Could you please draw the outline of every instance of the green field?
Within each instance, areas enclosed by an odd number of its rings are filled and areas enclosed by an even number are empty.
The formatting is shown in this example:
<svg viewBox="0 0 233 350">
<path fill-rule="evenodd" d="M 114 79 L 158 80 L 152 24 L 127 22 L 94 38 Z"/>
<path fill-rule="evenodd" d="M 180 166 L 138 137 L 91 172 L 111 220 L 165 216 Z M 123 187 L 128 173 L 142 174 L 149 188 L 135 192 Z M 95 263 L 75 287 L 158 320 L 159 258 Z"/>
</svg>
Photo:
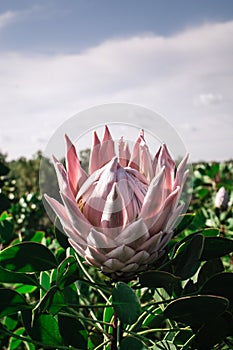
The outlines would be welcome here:
<svg viewBox="0 0 233 350">
<path fill-rule="evenodd" d="M 232 207 L 233 195 L 233 162 L 211 163 L 194 163 L 191 178 L 193 185 L 192 198 L 187 212 L 176 229 L 165 254 L 150 270 L 141 274 L 128 283 L 112 281 L 95 268 L 86 266 L 70 246 L 66 237 L 55 228 L 44 210 L 38 186 L 40 161 L 40 152 L 32 160 L 21 159 L 9 162 L 4 155 L 0 156 L 0 336 L 0 349 L 91 349 L 122 349 L 164 349 L 177 350 L 196 349 L 200 350 L 217 349 L 233 349 L 233 211 Z M 223 186 L 228 196 L 220 208 L 215 207 L 216 192 Z M 109 346 L 115 331 L 119 341 L 115 348 Z"/>
</svg>

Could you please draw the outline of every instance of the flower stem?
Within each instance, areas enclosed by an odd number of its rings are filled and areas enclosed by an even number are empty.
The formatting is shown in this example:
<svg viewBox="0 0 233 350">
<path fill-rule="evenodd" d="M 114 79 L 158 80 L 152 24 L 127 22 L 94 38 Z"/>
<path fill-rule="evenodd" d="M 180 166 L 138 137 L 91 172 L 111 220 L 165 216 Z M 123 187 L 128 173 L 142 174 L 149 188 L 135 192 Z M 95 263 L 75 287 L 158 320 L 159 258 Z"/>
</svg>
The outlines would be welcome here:
<svg viewBox="0 0 233 350">
<path fill-rule="evenodd" d="M 113 350 L 117 350 L 118 348 L 117 344 L 118 342 L 118 319 L 115 309 L 114 311 L 114 316 L 112 325 L 113 329 L 112 336 L 111 348 L 109 349 Z"/>
</svg>

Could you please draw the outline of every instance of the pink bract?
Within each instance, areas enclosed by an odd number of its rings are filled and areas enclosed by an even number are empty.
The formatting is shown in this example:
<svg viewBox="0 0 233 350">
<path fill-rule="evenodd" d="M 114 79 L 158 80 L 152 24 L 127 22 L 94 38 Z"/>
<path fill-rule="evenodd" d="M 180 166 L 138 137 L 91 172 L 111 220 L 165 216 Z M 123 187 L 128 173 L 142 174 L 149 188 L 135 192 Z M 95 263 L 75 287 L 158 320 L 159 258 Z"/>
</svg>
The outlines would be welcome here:
<svg viewBox="0 0 233 350">
<path fill-rule="evenodd" d="M 116 279 L 127 278 L 147 269 L 162 255 L 173 234 L 173 228 L 185 205 L 179 202 L 188 173 L 186 166 L 188 155 L 183 159 L 177 168 L 174 161 L 171 157 L 164 143 L 152 159 L 142 131 L 140 133 L 131 152 L 126 141 L 122 137 L 119 142 L 118 156 L 116 155 L 114 142 L 107 126 L 105 126 L 104 136 L 101 142 L 95 132 L 90 158 L 88 175 L 82 168 L 74 146 L 66 135 L 66 143 L 67 147 L 66 160 L 66 168 L 58 161 L 54 159 L 62 203 L 46 195 L 44 196 L 59 219 L 72 247 L 85 259 L 86 263 L 100 268 L 102 272 Z"/>
</svg>

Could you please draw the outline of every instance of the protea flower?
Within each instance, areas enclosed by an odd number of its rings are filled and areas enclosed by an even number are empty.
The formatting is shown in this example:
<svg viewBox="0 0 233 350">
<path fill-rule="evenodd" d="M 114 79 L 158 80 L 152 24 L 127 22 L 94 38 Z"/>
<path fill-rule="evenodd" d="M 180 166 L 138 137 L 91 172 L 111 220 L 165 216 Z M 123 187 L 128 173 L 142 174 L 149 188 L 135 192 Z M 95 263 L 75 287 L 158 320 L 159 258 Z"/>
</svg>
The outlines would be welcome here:
<svg viewBox="0 0 233 350">
<path fill-rule="evenodd" d="M 225 187 L 222 186 L 218 191 L 216 194 L 215 199 L 215 208 L 223 210 L 226 210 L 228 206 L 228 202 L 229 198 L 228 193 L 225 188 Z"/>
<path fill-rule="evenodd" d="M 120 138 L 118 156 L 116 156 L 114 142 L 107 126 L 105 126 L 104 136 L 101 142 L 95 131 L 93 145 L 91 151 L 88 175 L 82 168 L 74 146 L 66 135 L 67 150 L 66 159 L 66 171 L 62 164 L 55 159 L 55 166 L 59 184 L 62 204 L 45 194 L 46 199 L 58 217 L 72 247 L 84 258 L 86 263 L 100 268 L 103 272 L 115 279 L 126 278 L 147 269 L 164 253 L 164 249 L 173 235 L 173 228 L 179 215 L 183 211 L 184 204 L 180 204 L 180 198 L 187 174 L 186 166 L 187 156 L 182 160 L 177 169 L 174 161 L 171 157 L 165 144 L 161 146 L 156 155 L 152 159 L 142 131 L 135 143 L 131 154 L 127 142 Z"/>
</svg>

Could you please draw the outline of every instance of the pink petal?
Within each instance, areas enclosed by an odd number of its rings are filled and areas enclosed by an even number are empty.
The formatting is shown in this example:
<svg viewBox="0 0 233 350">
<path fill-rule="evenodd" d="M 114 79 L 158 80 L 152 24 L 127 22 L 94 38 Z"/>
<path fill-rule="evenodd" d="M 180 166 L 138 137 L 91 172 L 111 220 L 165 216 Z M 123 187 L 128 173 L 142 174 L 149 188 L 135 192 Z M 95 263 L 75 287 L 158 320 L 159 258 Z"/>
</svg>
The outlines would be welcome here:
<svg viewBox="0 0 233 350">
<path fill-rule="evenodd" d="M 99 158 L 100 148 L 100 141 L 98 137 L 96 132 L 94 132 L 93 139 L 93 144 L 91 150 L 89 166 L 89 174 L 91 174 L 95 171 L 100 168 Z"/>
<path fill-rule="evenodd" d="M 125 273 L 130 272 L 134 272 L 138 270 L 139 269 L 139 265 L 136 263 L 131 263 L 126 265 L 120 270 Z"/>
<path fill-rule="evenodd" d="M 99 249 L 108 249 L 110 250 L 116 248 L 117 246 L 116 242 L 101 232 L 96 230 L 95 228 L 92 228 L 87 238 L 87 244 L 92 247 Z"/>
<path fill-rule="evenodd" d="M 154 178 L 150 184 L 143 203 L 140 215 L 141 218 L 146 219 L 155 216 L 158 211 L 159 211 L 163 204 L 165 199 L 164 187 L 165 177 L 165 171 L 164 167 L 163 167 L 158 175 Z"/>
<path fill-rule="evenodd" d="M 71 239 L 69 239 L 69 242 L 70 244 L 74 249 L 81 257 L 85 258 L 85 252 L 83 248 L 73 240 Z"/>
<path fill-rule="evenodd" d="M 174 179 L 175 167 L 176 167 L 175 163 L 169 153 L 167 148 L 165 144 L 163 144 L 160 149 L 158 156 L 158 160 L 156 169 L 155 174 L 156 175 L 160 170 L 163 166 L 165 166 L 165 170 L 166 178 L 165 187 L 168 191 L 168 194 L 173 188 Z"/>
<path fill-rule="evenodd" d="M 101 220 L 101 227 L 104 228 L 114 228 L 119 229 L 116 231 L 121 231 L 126 225 L 128 217 L 127 214 L 121 194 L 118 189 L 117 184 L 118 183 L 114 183 L 112 189 L 107 197 L 104 208 Z"/>
<path fill-rule="evenodd" d="M 164 231 L 167 232 L 171 232 L 179 217 L 179 216 L 182 212 L 185 206 L 185 203 L 180 204 L 177 208 L 176 207 L 169 219 L 165 227 L 164 226 Z"/>
<path fill-rule="evenodd" d="M 112 158 L 116 156 L 115 151 L 114 141 L 113 140 L 109 130 L 107 126 L 105 126 L 104 136 L 102 141 L 99 153 L 99 167 L 101 167 L 107 163 L 112 160 Z"/>
<path fill-rule="evenodd" d="M 133 149 L 130 160 L 128 166 L 139 171 L 140 167 L 140 148 L 141 136 L 139 136 L 135 143 L 133 147 Z"/>
<path fill-rule="evenodd" d="M 105 262 L 104 263 L 102 267 L 103 272 L 108 273 L 114 272 L 117 271 L 121 271 L 124 266 L 124 263 L 121 262 L 117 259 L 109 259 Z"/>
<path fill-rule="evenodd" d="M 174 188 L 178 186 L 180 186 L 182 185 L 184 174 L 188 171 L 186 170 L 185 172 L 185 168 L 189 157 L 189 154 L 187 154 L 180 163 L 177 168 L 176 177 L 174 183 Z"/>
<path fill-rule="evenodd" d="M 129 161 L 131 156 L 130 153 L 128 145 L 128 143 L 122 139 L 124 138 L 122 137 L 119 142 L 119 162 L 122 167 L 124 167 L 128 166 Z"/>
<path fill-rule="evenodd" d="M 92 226 L 85 217 L 80 210 L 76 202 L 69 197 L 67 196 L 63 193 L 61 193 L 61 196 L 65 206 L 67 213 L 72 224 L 85 238 L 87 237 L 89 233 Z"/>
<path fill-rule="evenodd" d="M 84 203 L 83 212 L 90 222 L 95 226 L 100 227 L 102 214 L 106 203 L 107 197 L 111 191 L 113 185 L 116 181 L 116 174 L 118 163 L 116 156 L 111 162 L 107 163 L 104 170 L 100 176 L 99 180 L 94 184 L 88 188 L 86 192 L 82 195 L 82 199 Z"/>
<path fill-rule="evenodd" d="M 90 246 L 89 245 L 85 251 L 85 258 L 89 260 L 87 261 L 95 261 L 99 264 L 101 264 L 107 260 L 107 256 L 104 254 L 98 249 L 94 247 Z"/>
<path fill-rule="evenodd" d="M 135 255 L 135 250 L 127 246 L 123 245 L 121 246 L 119 246 L 112 250 L 108 253 L 106 255 L 107 258 L 113 258 L 117 259 L 122 262 L 126 262 Z"/>
<path fill-rule="evenodd" d="M 81 166 L 74 146 L 70 140 L 67 135 L 65 135 L 67 151 L 66 156 L 66 162 L 68 178 L 71 189 L 74 194 L 74 196 L 76 196 L 79 189 L 86 180 L 88 176 Z"/>
<path fill-rule="evenodd" d="M 147 240 L 140 246 L 138 250 L 145 250 L 147 253 L 152 254 L 154 252 L 159 250 L 160 248 L 160 244 L 163 234 L 163 232 L 158 232 Z"/>
<path fill-rule="evenodd" d="M 147 146 L 145 143 L 142 147 L 141 145 L 141 157 L 140 168 L 140 172 L 145 175 L 145 176 L 149 182 L 153 179 L 154 175 L 154 172 L 152 166 L 152 162 L 148 147 Z"/>
<path fill-rule="evenodd" d="M 126 264 L 137 263 L 139 265 L 141 265 L 145 263 L 146 263 L 146 262 L 150 255 L 145 249 L 143 249 L 137 252 L 135 252 L 134 256 L 126 262 L 128 263 Z"/>
<path fill-rule="evenodd" d="M 170 216 L 173 211 L 174 207 L 174 205 L 176 202 L 177 196 L 179 196 L 179 187 L 177 187 L 177 189 L 172 192 L 166 199 L 163 205 L 160 209 L 154 216 L 147 218 L 144 219 L 145 222 L 147 227 L 151 234 L 151 235 L 156 234 L 156 233 L 161 231 L 165 227 L 168 220 L 169 220 Z"/>
<path fill-rule="evenodd" d="M 56 173 L 59 187 L 61 192 L 63 192 L 72 197 L 74 196 L 69 184 L 67 173 L 63 165 L 53 156 L 54 166 Z"/>
<path fill-rule="evenodd" d="M 141 242 L 146 240 L 149 236 L 148 230 L 146 225 L 142 219 L 140 219 L 130 224 L 120 233 L 118 237 L 116 237 L 116 241 L 117 245 L 127 245 L 134 248 L 134 246 L 140 246 Z"/>
<path fill-rule="evenodd" d="M 69 237 L 85 248 L 86 247 L 86 243 L 85 239 L 82 235 L 82 230 L 81 232 L 77 230 L 76 229 L 72 224 L 66 212 L 66 210 L 64 206 L 54 199 L 45 194 L 44 196 L 46 200 L 49 204 L 55 213 L 58 217 L 64 230 Z"/>
</svg>

